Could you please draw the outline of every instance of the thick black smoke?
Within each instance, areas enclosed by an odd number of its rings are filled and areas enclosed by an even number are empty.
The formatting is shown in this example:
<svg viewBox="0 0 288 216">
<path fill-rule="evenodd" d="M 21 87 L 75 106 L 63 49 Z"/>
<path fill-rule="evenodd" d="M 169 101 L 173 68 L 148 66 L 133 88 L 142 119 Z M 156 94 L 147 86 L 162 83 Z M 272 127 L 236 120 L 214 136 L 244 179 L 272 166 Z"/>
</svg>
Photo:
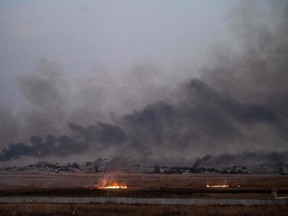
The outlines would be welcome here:
<svg viewBox="0 0 288 216">
<path fill-rule="evenodd" d="M 206 155 L 203 157 L 199 159 L 194 163 L 194 167 L 197 168 L 201 167 L 208 168 L 222 168 L 243 165 L 241 166 L 246 166 L 250 167 L 262 165 L 265 166 L 277 166 L 287 164 L 288 160 L 287 151 L 285 152 L 265 152 L 261 151 L 263 152 L 244 152 L 236 154 L 230 154 L 210 155 Z"/>
<path fill-rule="evenodd" d="M 214 89 L 209 87 L 203 82 L 199 80 L 192 80 L 185 85 L 185 97 L 178 103 L 159 102 L 148 105 L 144 109 L 122 117 L 118 121 L 117 125 L 108 124 L 100 122 L 98 124 L 85 127 L 74 124 L 69 125 L 73 135 L 71 137 L 63 136 L 56 138 L 52 136 L 47 136 L 43 141 L 41 137 L 32 137 L 30 146 L 22 143 L 13 144 L 7 149 L 3 149 L 1 153 L 0 160 L 5 161 L 12 159 L 16 159 L 22 156 L 29 156 L 40 157 L 53 155 L 60 156 L 79 153 L 92 149 L 100 152 L 107 148 L 112 147 L 117 150 L 116 154 L 120 154 L 124 157 L 128 157 L 131 152 L 142 157 L 139 159 L 156 157 L 157 152 L 172 152 L 184 154 L 185 151 L 197 150 L 200 146 L 205 146 L 213 149 L 220 148 L 227 149 L 224 144 L 229 142 L 234 145 L 235 139 L 246 140 L 245 136 L 239 128 L 253 125 L 254 124 L 265 124 L 270 126 L 276 131 L 282 134 L 281 126 L 281 122 L 276 114 L 266 107 L 259 104 L 247 103 L 242 103 L 238 102 L 228 95 L 219 93 Z M 117 155 L 110 155 L 113 157 Z"/>
<path fill-rule="evenodd" d="M 73 154 L 79 154 L 90 149 L 92 144 L 99 143 L 104 147 L 102 148 L 108 147 L 105 145 L 120 145 L 127 139 L 126 135 L 120 127 L 114 126 L 109 124 L 99 123 L 97 126 L 93 126 L 83 127 L 78 125 L 72 124 L 68 125 L 73 133 L 74 131 L 74 136 L 70 136 L 64 135 L 56 137 L 49 135 L 43 138 L 40 136 L 32 136 L 30 140 L 30 144 L 20 143 L 11 143 L 9 147 L 1 150 L 0 157 L 0 161 L 7 161 L 20 158 L 22 156 L 30 156 L 40 158 L 50 156 L 57 156 L 61 157 Z"/>
<path fill-rule="evenodd" d="M 199 80 L 191 80 L 185 87 L 185 97 L 180 102 L 175 104 L 164 102 L 160 102 L 149 105 L 141 111 L 128 115 L 123 116 L 123 122 L 131 140 L 131 148 L 140 148 L 143 154 L 142 149 L 146 147 L 147 154 L 153 154 L 147 150 L 152 149 L 157 146 L 158 151 L 170 151 L 182 152 L 186 150 L 192 150 L 197 151 L 198 145 L 202 146 L 210 147 L 214 150 L 225 146 L 224 143 L 231 142 L 235 142 L 235 139 L 244 139 L 245 135 L 239 130 L 239 126 L 249 126 L 258 123 L 270 125 L 278 125 L 277 116 L 270 110 L 265 107 L 258 104 L 249 103 L 243 104 L 236 101 L 228 95 L 222 94 L 211 88 Z"/>
<path fill-rule="evenodd" d="M 77 142 L 72 138 L 68 136 L 64 135 L 57 137 L 51 135 L 47 135 L 44 139 L 39 136 L 35 136 L 31 137 L 30 144 L 28 145 L 24 143 L 13 143 L 7 148 L 2 149 L 0 156 L 0 161 L 8 161 L 13 159 L 17 159 L 23 156 L 30 156 L 40 158 L 53 155 L 60 157 L 67 156 L 67 155 L 80 153 L 87 149 L 86 143 Z"/>
<path fill-rule="evenodd" d="M 257 6 L 249 3 L 238 7 L 231 20 L 238 36 L 238 50 L 234 52 L 229 52 L 218 50 L 212 63 L 202 68 L 198 79 L 191 79 L 174 91 L 169 100 L 159 96 L 162 100 L 151 102 L 158 91 L 164 96 L 162 88 L 154 88 L 158 83 L 148 84 L 140 91 L 147 91 L 150 99 L 144 99 L 146 105 L 136 111 L 116 117 L 112 115 L 112 121 L 108 122 L 96 111 L 99 106 L 102 114 L 106 107 L 101 99 L 104 94 L 89 94 L 89 89 L 83 93 L 83 99 L 89 95 L 86 108 L 82 102 L 80 108 L 76 106 L 77 112 L 68 112 L 75 108 L 64 100 L 70 100 L 63 88 L 66 82 L 61 82 L 61 76 L 50 72 L 42 77 L 25 77 L 20 80 L 25 97 L 34 105 L 32 111 L 27 114 L 23 125 L 29 125 L 37 130 L 37 124 L 41 128 L 40 135 L 46 128 L 49 132 L 54 130 L 57 135 L 51 140 L 46 137 L 31 138 L 30 144 L 15 143 L 2 150 L 0 156 L 0 161 L 15 159 L 25 156 L 42 157 L 92 153 L 97 157 L 114 157 L 133 158 L 143 160 L 153 160 L 190 161 L 199 155 L 228 152 L 232 153 L 264 150 L 271 151 L 288 150 L 288 144 L 288 25 L 287 2 L 280 5 L 275 4 L 273 10 L 282 15 L 282 21 L 273 26 L 263 24 Z M 98 119 L 97 125 L 89 122 L 90 126 L 81 126 L 78 120 L 83 118 Z M 69 136 L 62 136 L 58 133 L 65 122 L 73 122 L 66 131 Z M 147 77 L 139 76 L 130 85 L 139 85 L 145 81 Z M 5 125 L 9 125 L 10 119 L 5 119 L 5 115 L 0 115 L 1 120 Z M 113 97 L 117 102 L 121 101 L 121 95 L 126 95 L 119 90 L 117 97 Z M 4 131 L 5 140 L 11 134 L 8 130 Z M 134 70 L 147 70 L 146 66 Z M 129 101 L 123 96 L 123 104 Z M 19 134 L 19 128 L 15 127 L 15 131 Z M 8 118 L 15 119 L 14 115 Z"/>
</svg>

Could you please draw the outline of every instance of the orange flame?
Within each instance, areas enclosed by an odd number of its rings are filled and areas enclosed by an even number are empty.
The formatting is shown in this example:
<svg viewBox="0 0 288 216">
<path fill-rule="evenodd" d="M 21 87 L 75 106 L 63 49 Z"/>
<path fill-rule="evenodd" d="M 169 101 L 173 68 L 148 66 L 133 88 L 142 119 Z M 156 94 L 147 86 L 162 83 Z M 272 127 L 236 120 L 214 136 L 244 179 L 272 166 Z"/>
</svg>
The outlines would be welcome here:
<svg viewBox="0 0 288 216">
<path fill-rule="evenodd" d="M 227 188 L 230 186 L 228 184 L 224 184 L 212 185 L 208 185 L 207 183 L 206 187 L 209 188 Z"/>
<path fill-rule="evenodd" d="M 113 183 L 112 185 L 99 186 L 98 189 L 127 189 L 128 187 L 124 184 L 122 185 L 117 183 Z"/>
</svg>

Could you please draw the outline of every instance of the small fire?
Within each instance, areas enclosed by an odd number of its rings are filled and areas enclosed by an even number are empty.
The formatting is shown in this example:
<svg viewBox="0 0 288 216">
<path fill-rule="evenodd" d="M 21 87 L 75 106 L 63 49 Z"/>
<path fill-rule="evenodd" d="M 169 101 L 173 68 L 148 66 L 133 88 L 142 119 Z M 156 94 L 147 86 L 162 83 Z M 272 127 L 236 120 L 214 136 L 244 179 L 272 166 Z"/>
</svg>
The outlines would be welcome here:
<svg viewBox="0 0 288 216">
<path fill-rule="evenodd" d="M 209 188 L 227 188 L 230 186 L 228 184 L 224 184 L 212 185 L 207 184 L 206 187 Z"/>
<path fill-rule="evenodd" d="M 98 189 L 127 189 L 128 188 L 125 184 L 121 184 L 123 185 L 116 183 L 114 183 L 110 185 L 100 186 L 99 185 Z"/>
</svg>

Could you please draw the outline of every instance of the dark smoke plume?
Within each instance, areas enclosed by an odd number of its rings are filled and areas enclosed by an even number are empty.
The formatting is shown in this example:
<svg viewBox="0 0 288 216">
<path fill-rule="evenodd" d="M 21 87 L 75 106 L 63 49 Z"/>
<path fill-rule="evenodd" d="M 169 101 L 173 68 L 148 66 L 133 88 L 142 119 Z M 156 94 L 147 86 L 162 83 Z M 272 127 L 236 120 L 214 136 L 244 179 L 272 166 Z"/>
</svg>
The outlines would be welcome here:
<svg viewBox="0 0 288 216">
<path fill-rule="evenodd" d="M 222 168 L 243 165 L 241 166 L 246 166 L 250 167 L 262 165 L 267 166 L 271 166 L 287 164 L 288 160 L 287 151 L 285 152 L 246 152 L 235 154 L 230 154 L 210 155 L 206 155 L 203 157 L 199 159 L 194 163 L 194 167 L 197 168 L 201 167 L 208 168 Z"/>
<path fill-rule="evenodd" d="M 15 143 L 1 150 L 0 161 L 6 161 L 19 158 L 23 156 L 43 157 L 54 156 L 66 156 L 91 152 L 97 157 L 122 158 L 133 158 L 141 160 L 151 160 L 190 161 L 199 155 L 227 153 L 237 153 L 245 151 L 287 151 L 288 147 L 288 26 L 287 2 L 282 5 L 273 4 L 274 10 L 284 18 L 274 26 L 264 25 L 256 5 L 248 3 L 238 7 L 231 20 L 238 38 L 238 51 L 227 53 L 225 49 L 215 51 L 216 55 L 212 63 L 207 65 L 200 70 L 198 79 L 191 79 L 173 92 L 172 96 L 168 99 L 164 97 L 166 88 L 153 88 L 160 83 L 145 84 L 146 77 L 138 75 L 130 84 L 136 86 L 144 83 L 137 91 L 147 91 L 151 97 L 145 98 L 146 106 L 127 113 L 123 112 L 117 117 L 111 113 L 109 120 L 101 115 L 106 108 L 102 92 L 85 89 L 83 99 L 88 96 L 86 108 L 82 103 L 76 108 L 66 101 L 76 99 L 67 97 L 70 88 L 63 88 L 66 84 L 58 73 L 51 69 L 41 77 L 24 77 L 20 81 L 24 95 L 33 105 L 32 111 L 26 114 L 23 123 L 42 136 L 31 138 L 30 144 L 20 143 Z M 0 115 L 1 124 L 8 125 L 13 123 L 13 115 Z M 122 94 L 130 92 L 119 88 L 114 99 L 119 103 Z M 65 122 L 72 122 L 64 133 L 70 136 L 62 136 L 59 132 Z M 45 130 L 55 132 L 54 138 L 43 136 Z M 98 119 L 98 124 L 90 121 L 82 127 L 83 119 Z M 2 133 L 6 140 L 10 133 L 8 129 Z M 136 67 L 135 70 L 146 71 L 148 67 Z M 132 104 L 136 102 L 123 99 L 123 103 Z M 151 99 L 156 95 L 160 98 L 157 102 Z M 19 127 L 14 127 L 15 132 L 19 133 Z M 121 110 L 126 110 L 124 105 Z"/>
<path fill-rule="evenodd" d="M 238 128 L 249 126 L 255 124 L 262 124 L 271 125 L 277 132 L 280 122 L 276 114 L 267 108 L 258 104 L 248 103 L 241 103 L 236 101 L 228 95 L 222 94 L 211 88 L 199 80 L 191 80 L 185 87 L 185 97 L 178 103 L 159 102 L 148 105 L 144 109 L 122 117 L 119 121 L 118 125 L 114 125 L 100 122 L 98 124 L 85 127 L 74 124 L 69 124 L 73 137 L 63 136 L 56 138 L 52 136 L 47 136 L 43 141 L 41 137 L 32 137 L 30 146 L 22 143 L 13 144 L 7 149 L 2 150 L 0 159 L 4 161 L 20 157 L 21 155 L 39 157 L 54 155 L 58 156 L 79 153 L 86 150 L 95 148 L 96 152 L 112 146 L 124 157 L 131 151 L 145 158 L 154 157 L 160 151 L 179 152 L 195 150 L 201 146 L 210 146 L 214 150 L 217 148 L 223 148 L 223 143 L 235 142 L 235 139 L 245 140 L 245 135 Z M 157 152 L 153 152 L 153 147 Z"/>
<path fill-rule="evenodd" d="M 31 144 L 29 145 L 22 143 L 15 143 L 17 144 L 12 143 L 9 147 L 2 150 L 0 154 L 0 161 L 8 161 L 13 159 L 17 159 L 23 156 L 30 156 L 40 158 L 47 156 L 53 155 L 61 157 L 67 155 L 80 153 L 87 149 L 86 143 L 77 142 L 69 136 L 64 135 L 57 137 L 51 135 L 47 135 L 44 139 L 39 136 L 35 136 L 31 137 Z"/>
</svg>

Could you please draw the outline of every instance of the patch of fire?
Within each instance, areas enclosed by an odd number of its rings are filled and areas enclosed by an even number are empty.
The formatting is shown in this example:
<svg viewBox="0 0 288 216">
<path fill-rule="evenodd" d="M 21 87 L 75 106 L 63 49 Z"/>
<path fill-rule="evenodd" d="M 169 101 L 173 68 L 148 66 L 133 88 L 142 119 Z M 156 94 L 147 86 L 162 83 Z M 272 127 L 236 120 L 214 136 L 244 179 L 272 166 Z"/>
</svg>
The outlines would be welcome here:
<svg viewBox="0 0 288 216">
<path fill-rule="evenodd" d="M 128 188 L 127 185 L 123 184 L 114 183 L 110 185 L 99 186 L 98 189 L 127 189 Z"/>
<path fill-rule="evenodd" d="M 230 186 L 227 184 L 223 184 L 211 185 L 207 184 L 206 187 L 209 188 L 227 188 Z"/>
</svg>

